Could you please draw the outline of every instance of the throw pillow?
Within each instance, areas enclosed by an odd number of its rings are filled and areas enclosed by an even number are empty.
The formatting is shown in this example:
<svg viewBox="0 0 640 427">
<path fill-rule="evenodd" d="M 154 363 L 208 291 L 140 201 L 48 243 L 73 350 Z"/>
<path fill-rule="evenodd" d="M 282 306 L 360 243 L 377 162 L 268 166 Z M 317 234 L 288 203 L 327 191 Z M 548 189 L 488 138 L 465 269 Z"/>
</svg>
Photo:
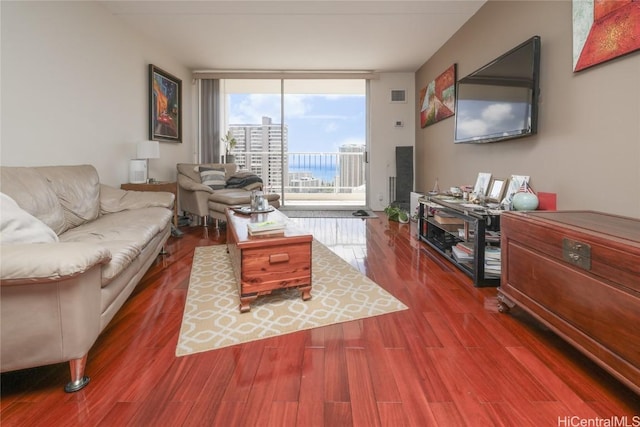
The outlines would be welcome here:
<svg viewBox="0 0 640 427">
<path fill-rule="evenodd" d="M 4 193 L 0 193 L 0 242 L 5 243 L 39 243 L 58 242 L 58 237 L 54 231 L 41 221 L 21 208 L 13 199 Z"/>
<path fill-rule="evenodd" d="M 226 185 L 226 175 L 224 167 L 200 167 L 199 170 L 202 183 L 208 186 L 214 190 L 223 189 Z"/>
</svg>

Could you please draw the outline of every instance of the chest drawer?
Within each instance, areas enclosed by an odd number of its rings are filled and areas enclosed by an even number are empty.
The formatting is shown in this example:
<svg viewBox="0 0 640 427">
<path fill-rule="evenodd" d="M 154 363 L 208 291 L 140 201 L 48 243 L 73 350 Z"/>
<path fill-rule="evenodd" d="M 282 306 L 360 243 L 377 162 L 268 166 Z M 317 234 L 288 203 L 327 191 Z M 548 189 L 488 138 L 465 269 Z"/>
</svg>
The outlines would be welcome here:
<svg viewBox="0 0 640 427">
<path fill-rule="evenodd" d="M 292 287 L 310 283 L 311 271 L 311 242 L 279 245 L 243 249 L 241 259 L 241 281 L 243 294 L 258 292 L 280 288 Z"/>
<path fill-rule="evenodd" d="M 636 232 L 633 228 L 627 236 L 620 230 L 621 237 L 599 232 L 595 223 L 592 228 L 582 228 L 572 227 L 562 223 L 555 224 L 548 221 L 537 221 L 538 216 L 531 216 L 522 218 L 507 214 L 505 224 L 502 224 L 502 234 L 510 241 L 518 242 L 550 258 L 563 263 L 585 273 L 636 292 L 640 294 L 640 241 L 633 240 Z M 629 219 L 630 224 L 638 228 L 639 240 L 640 234 L 640 221 Z M 603 215 L 601 219 L 602 227 L 606 229 L 607 216 Z"/>
</svg>

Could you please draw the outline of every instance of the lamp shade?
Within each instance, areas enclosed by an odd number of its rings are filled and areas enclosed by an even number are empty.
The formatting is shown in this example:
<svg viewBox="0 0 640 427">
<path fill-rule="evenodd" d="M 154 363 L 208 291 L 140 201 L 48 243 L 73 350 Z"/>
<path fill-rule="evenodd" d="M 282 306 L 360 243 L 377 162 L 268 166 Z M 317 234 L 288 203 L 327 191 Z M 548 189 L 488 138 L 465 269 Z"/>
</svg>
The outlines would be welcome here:
<svg viewBox="0 0 640 427">
<path fill-rule="evenodd" d="M 144 141 L 138 142 L 136 147 L 137 151 L 137 159 L 155 159 L 160 157 L 159 145 L 159 141 L 152 141 Z"/>
</svg>

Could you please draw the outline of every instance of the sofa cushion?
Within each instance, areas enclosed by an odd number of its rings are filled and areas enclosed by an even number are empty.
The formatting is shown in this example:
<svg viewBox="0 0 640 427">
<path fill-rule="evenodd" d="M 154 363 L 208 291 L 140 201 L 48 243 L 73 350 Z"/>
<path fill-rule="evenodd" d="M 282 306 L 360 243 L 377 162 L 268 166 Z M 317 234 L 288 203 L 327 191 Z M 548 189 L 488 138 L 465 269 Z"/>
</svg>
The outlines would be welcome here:
<svg viewBox="0 0 640 427">
<path fill-rule="evenodd" d="M 208 186 L 214 190 L 223 189 L 226 185 L 226 173 L 224 167 L 210 167 L 200 166 L 199 170 L 201 181 L 201 183 Z"/>
<path fill-rule="evenodd" d="M 24 210 L 10 197 L 4 193 L 0 193 L 0 243 L 39 243 L 58 242 L 58 237 L 53 230 L 44 223 Z"/>
<path fill-rule="evenodd" d="M 123 211 L 102 216 L 95 220 L 72 229 L 60 235 L 60 241 L 67 242 L 86 242 L 95 243 L 110 250 L 113 259 L 102 270 L 102 286 L 105 286 L 127 268 L 130 264 L 155 236 L 163 230 L 162 225 L 168 224 L 172 220 L 173 213 L 168 209 L 161 207 L 151 207 L 140 209 Z"/>
<path fill-rule="evenodd" d="M 64 210 L 56 194 L 43 175 L 40 174 L 35 168 L 23 167 L 12 167 L 2 166 L 0 170 L 1 191 L 11 197 L 21 208 L 37 218 L 53 230 L 58 235 L 66 230 L 64 214 Z"/>
<path fill-rule="evenodd" d="M 91 221 L 97 218 L 100 210 L 100 186 L 98 174 L 95 168 L 90 165 L 79 165 L 75 166 L 60 166 L 42 167 L 34 168 L 39 172 L 47 179 L 57 196 L 64 210 L 65 225 L 66 229 L 70 229 Z"/>
</svg>

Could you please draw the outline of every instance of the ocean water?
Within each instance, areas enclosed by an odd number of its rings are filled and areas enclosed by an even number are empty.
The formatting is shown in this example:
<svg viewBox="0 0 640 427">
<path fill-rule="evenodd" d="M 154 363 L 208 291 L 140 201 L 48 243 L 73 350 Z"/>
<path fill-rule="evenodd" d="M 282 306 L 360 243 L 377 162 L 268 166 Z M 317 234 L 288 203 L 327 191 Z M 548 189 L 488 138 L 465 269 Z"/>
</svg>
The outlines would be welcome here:
<svg viewBox="0 0 640 427">
<path fill-rule="evenodd" d="M 335 182 L 338 171 L 337 165 L 333 164 L 317 165 L 305 165 L 289 163 L 289 172 L 310 172 L 313 177 L 321 180 L 327 183 Z"/>
</svg>

